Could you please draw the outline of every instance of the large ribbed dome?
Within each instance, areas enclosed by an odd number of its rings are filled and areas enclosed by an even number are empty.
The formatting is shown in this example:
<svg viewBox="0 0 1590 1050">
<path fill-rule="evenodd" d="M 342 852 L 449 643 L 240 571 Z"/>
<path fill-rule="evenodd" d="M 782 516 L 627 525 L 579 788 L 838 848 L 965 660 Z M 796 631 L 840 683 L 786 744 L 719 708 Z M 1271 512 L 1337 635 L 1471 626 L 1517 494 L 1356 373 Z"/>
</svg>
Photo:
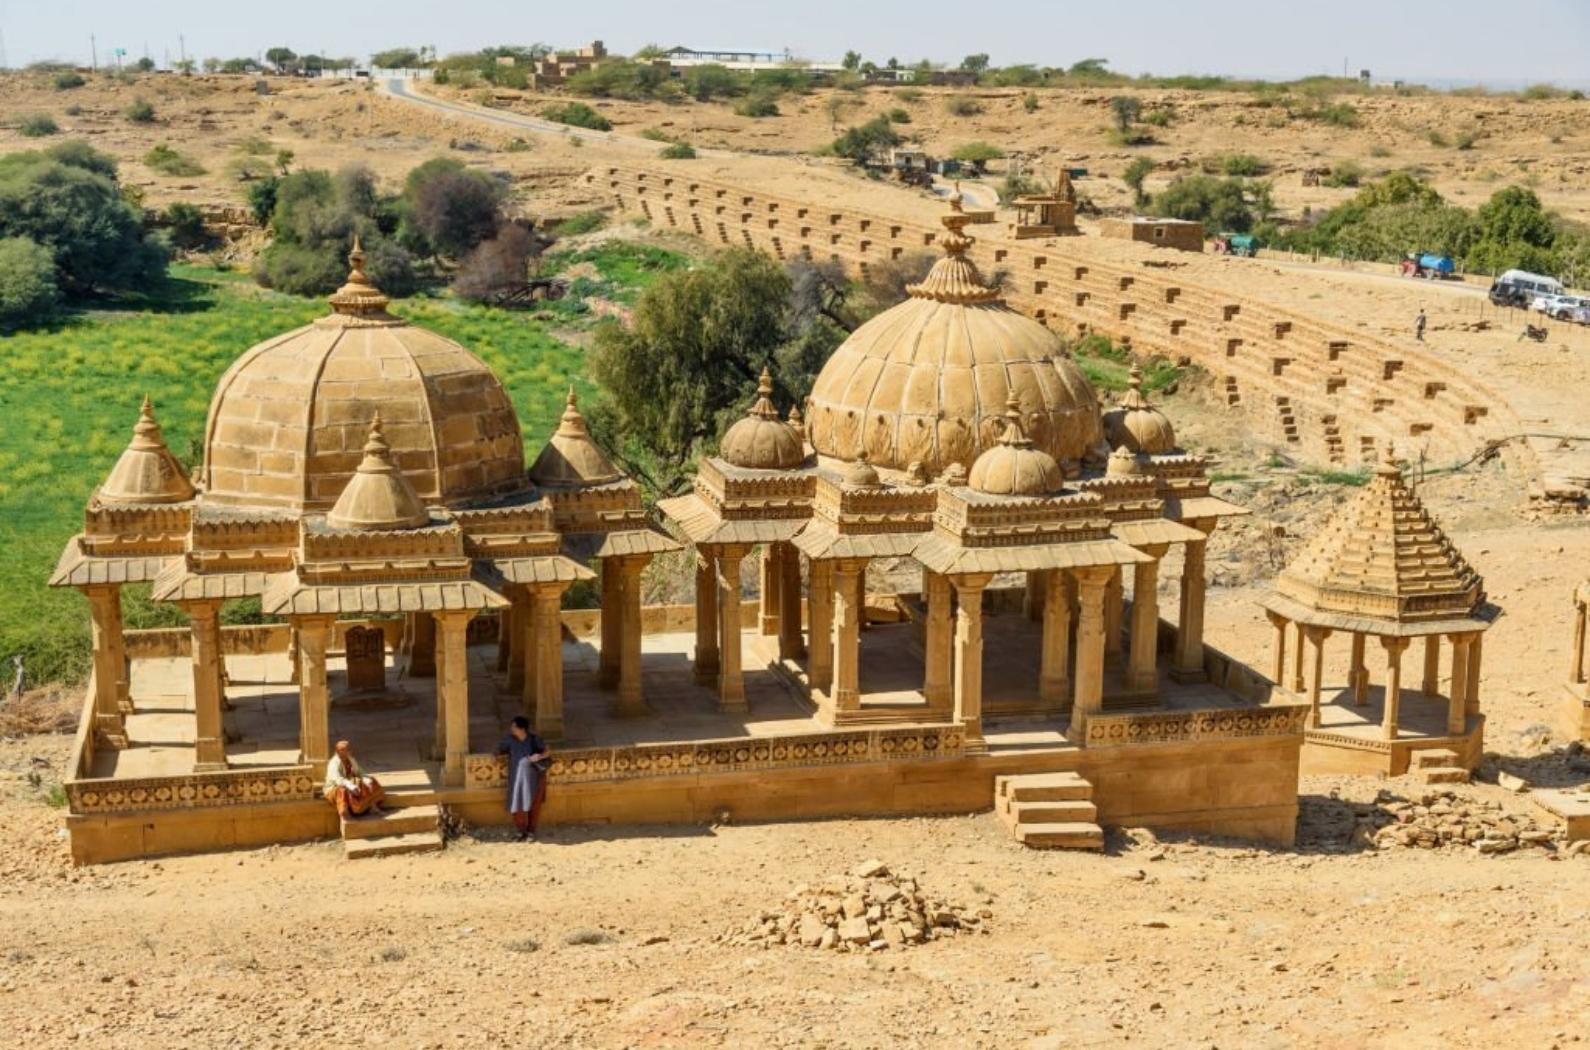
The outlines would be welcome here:
<svg viewBox="0 0 1590 1050">
<path fill-rule="evenodd" d="M 330 298 L 334 312 L 304 327 L 261 343 L 243 354 L 220 379 L 211 405 L 205 435 L 204 477 L 207 503 L 303 510 L 330 510 L 359 467 L 374 415 L 379 412 L 393 461 L 424 502 L 453 505 L 524 486 L 524 456 L 518 418 L 501 384 L 486 365 L 462 346 L 386 313 L 386 299 L 362 273 L 362 253 L 355 246 L 349 282 Z"/>
<path fill-rule="evenodd" d="M 849 461 L 864 449 L 875 466 L 904 470 L 915 461 L 935 476 L 953 463 L 969 469 L 980 452 L 995 445 L 1004 431 L 1007 401 L 1015 396 L 1025 432 L 1035 447 L 1072 466 L 1098 447 L 1103 434 L 1096 394 L 1053 332 L 1008 306 L 982 282 L 965 252 L 971 241 L 960 232 L 968 217 L 958 212 L 946 217 L 945 257 L 937 262 L 925 281 L 908 289 L 911 297 L 860 326 L 830 357 L 814 384 L 807 423 L 810 441 L 820 454 Z"/>
</svg>

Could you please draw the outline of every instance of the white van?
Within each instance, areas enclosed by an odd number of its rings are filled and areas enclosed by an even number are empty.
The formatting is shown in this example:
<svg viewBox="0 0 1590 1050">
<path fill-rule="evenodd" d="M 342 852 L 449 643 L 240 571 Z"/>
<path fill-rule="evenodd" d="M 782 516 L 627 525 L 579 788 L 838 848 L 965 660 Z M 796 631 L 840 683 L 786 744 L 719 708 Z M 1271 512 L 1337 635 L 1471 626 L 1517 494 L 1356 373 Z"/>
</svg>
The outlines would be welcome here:
<svg viewBox="0 0 1590 1050">
<path fill-rule="evenodd" d="M 1518 270 L 1507 270 L 1495 280 L 1489 291 L 1491 301 L 1499 305 L 1528 305 L 1538 296 L 1561 296 L 1565 290 L 1561 282 L 1554 278 Z"/>
</svg>

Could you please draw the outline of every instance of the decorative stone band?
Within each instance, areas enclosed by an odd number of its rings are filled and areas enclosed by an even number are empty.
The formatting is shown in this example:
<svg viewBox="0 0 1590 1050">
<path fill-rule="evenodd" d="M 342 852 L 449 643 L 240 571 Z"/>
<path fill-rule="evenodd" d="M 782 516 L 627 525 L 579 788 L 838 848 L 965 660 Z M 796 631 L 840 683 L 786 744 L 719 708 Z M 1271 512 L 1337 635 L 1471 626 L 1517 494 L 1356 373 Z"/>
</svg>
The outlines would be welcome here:
<svg viewBox="0 0 1590 1050">
<path fill-rule="evenodd" d="M 309 765 L 259 770 L 229 770 L 180 776 L 121 780 L 75 780 L 65 784 L 71 814 L 93 815 L 313 800 L 318 797 L 318 783 Z"/>
<path fill-rule="evenodd" d="M 1309 707 L 1303 703 L 1249 708 L 1215 709 L 1088 716 L 1086 744 L 1093 747 L 1131 746 L 1185 743 L 1223 739 L 1302 736 Z"/>
<path fill-rule="evenodd" d="M 872 762 L 958 758 L 964 753 L 964 730 L 959 724 L 886 728 L 864 731 L 714 741 L 555 751 L 549 777 L 553 783 L 575 783 L 669 776 L 758 771 Z M 501 755 L 471 754 L 466 763 L 466 783 L 469 788 L 503 787 L 506 783 L 506 761 Z"/>
<path fill-rule="evenodd" d="M 1340 733 L 1309 728 L 1305 730 L 1306 741 L 1327 746 L 1389 754 L 1393 749 L 1393 742 L 1377 738 L 1363 737 Z M 1407 745 L 1405 739 L 1402 744 Z"/>
</svg>

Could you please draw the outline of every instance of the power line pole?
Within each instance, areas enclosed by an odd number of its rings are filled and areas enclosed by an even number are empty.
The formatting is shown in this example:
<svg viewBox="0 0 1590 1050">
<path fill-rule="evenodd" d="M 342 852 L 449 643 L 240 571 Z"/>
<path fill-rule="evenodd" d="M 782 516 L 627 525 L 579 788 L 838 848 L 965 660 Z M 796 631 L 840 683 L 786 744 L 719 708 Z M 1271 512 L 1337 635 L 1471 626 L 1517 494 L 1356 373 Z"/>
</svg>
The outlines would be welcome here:
<svg viewBox="0 0 1590 1050">
<path fill-rule="evenodd" d="M 91 51 L 91 71 L 97 72 L 97 47 L 94 34 L 90 33 Z"/>
</svg>

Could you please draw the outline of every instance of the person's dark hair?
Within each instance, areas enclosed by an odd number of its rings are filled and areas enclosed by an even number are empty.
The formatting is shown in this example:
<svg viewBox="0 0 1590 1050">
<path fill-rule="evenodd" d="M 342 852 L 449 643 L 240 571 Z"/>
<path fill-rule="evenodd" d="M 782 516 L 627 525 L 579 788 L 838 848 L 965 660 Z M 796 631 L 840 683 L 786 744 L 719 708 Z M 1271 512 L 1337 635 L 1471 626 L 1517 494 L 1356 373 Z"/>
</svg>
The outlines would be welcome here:
<svg viewBox="0 0 1590 1050">
<path fill-rule="evenodd" d="M 513 717 L 511 724 L 512 726 L 523 730 L 529 732 L 532 727 L 528 718 L 522 715 Z"/>
</svg>

